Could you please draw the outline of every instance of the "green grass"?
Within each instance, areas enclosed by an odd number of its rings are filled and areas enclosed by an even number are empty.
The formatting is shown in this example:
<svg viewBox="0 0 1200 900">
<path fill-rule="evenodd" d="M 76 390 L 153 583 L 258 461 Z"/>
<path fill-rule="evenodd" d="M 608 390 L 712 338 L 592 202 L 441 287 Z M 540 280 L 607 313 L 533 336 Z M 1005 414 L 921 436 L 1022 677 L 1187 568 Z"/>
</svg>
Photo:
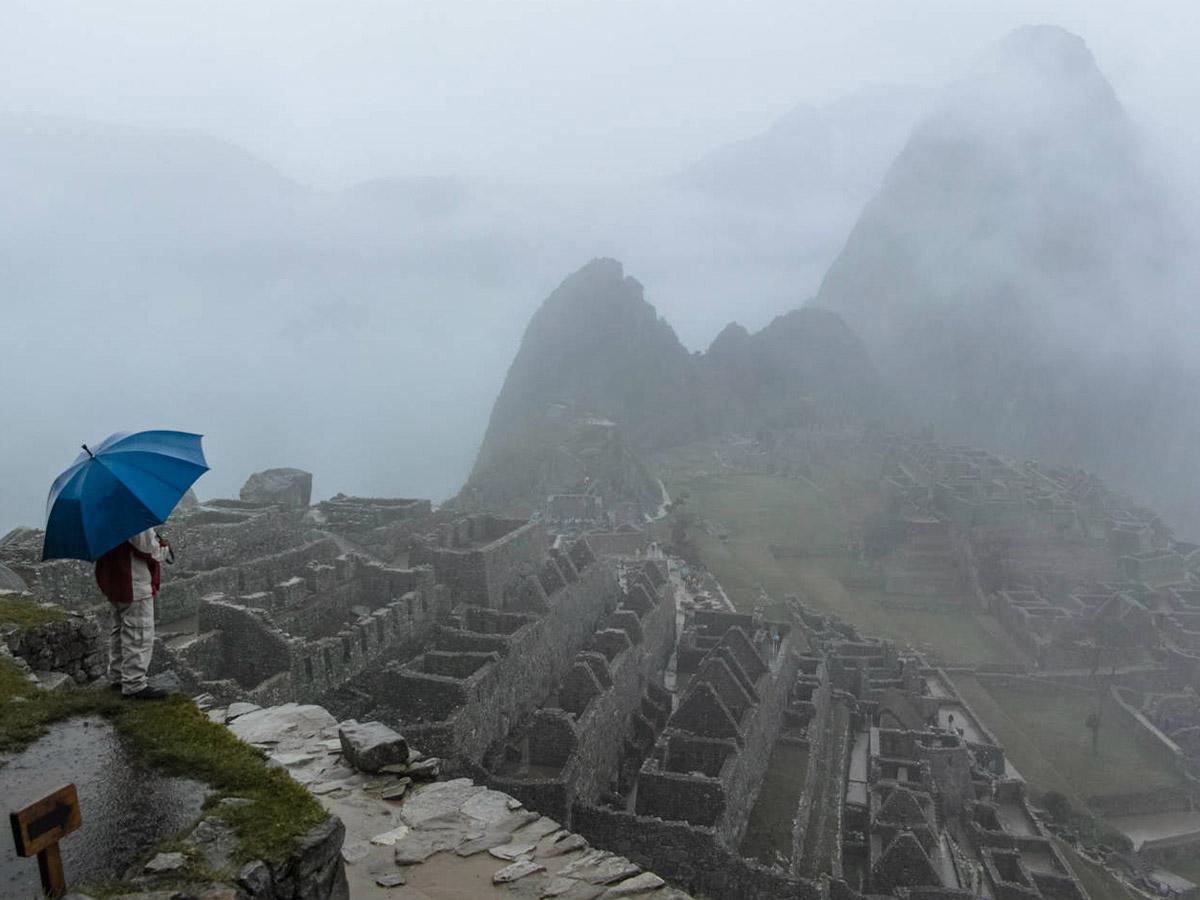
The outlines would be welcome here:
<svg viewBox="0 0 1200 900">
<path fill-rule="evenodd" d="M 1086 797 L 1110 794 L 1139 793 L 1166 787 L 1185 787 L 1182 777 L 1154 758 L 1142 745 L 1111 709 L 1105 710 L 1099 734 L 1098 755 L 1092 755 L 1090 731 L 1084 726 L 1084 719 L 1096 706 L 1091 696 L 1069 693 L 1029 692 L 989 687 L 989 693 L 1027 735 L 1032 736 L 1039 749 L 1066 778 L 1078 792 Z"/>
<path fill-rule="evenodd" d="M 118 730 L 129 737 L 152 764 L 172 773 L 199 779 L 214 787 L 217 793 L 206 802 L 206 810 L 231 822 L 241 839 L 237 857 L 243 861 L 254 859 L 279 860 L 287 855 L 294 840 L 328 817 L 319 803 L 281 768 L 267 769 L 260 753 L 223 727 L 215 724 L 188 699 L 175 694 L 162 703 L 146 704 L 126 703 L 115 721 Z M 242 797 L 255 801 L 247 805 L 223 805 L 218 801 L 225 797 Z"/>
<path fill-rule="evenodd" d="M 1055 791 L 1067 797 L 1076 808 L 1086 808 L 1086 800 L 1043 753 L 1035 739 L 1037 734 L 1028 734 L 1021 725 L 974 676 L 954 676 L 953 681 L 957 690 L 1004 746 L 1006 758 L 1011 761 L 1028 783 L 1031 796 L 1038 797 L 1047 792 Z"/>
<path fill-rule="evenodd" d="M 24 674 L 10 659 L 0 657 L 0 752 L 15 752 L 40 737 L 51 723 L 86 713 L 113 715 L 121 709 L 122 699 L 111 692 L 65 688 L 48 692 L 39 690 L 36 684 L 26 681 Z"/>
<path fill-rule="evenodd" d="M 203 781 L 216 790 L 205 804 L 206 812 L 228 820 L 238 833 L 240 843 L 235 855 L 241 862 L 253 859 L 280 860 L 290 853 L 294 840 L 327 818 L 327 814 L 310 794 L 282 769 L 267 769 L 261 753 L 233 736 L 227 729 L 210 721 L 188 698 L 175 694 L 163 702 L 139 703 L 125 701 L 111 691 L 68 687 L 44 693 L 24 680 L 20 670 L 8 659 L 0 659 L 0 751 L 15 751 L 40 737 L 51 723 L 86 713 L 97 713 L 108 718 L 151 763 L 167 771 Z M 223 805 L 220 800 L 227 797 L 242 797 L 255 801 L 247 805 Z"/>
<path fill-rule="evenodd" d="M 667 488 L 674 498 L 688 491 L 687 506 L 715 530 L 727 531 L 725 538 L 702 532 L 693 535 L 703 560 L 738 609 L 749 612 L 760 602 L 760 591 L 765 591 L 775 603 L 766 610 L 768 617 L 787 617 L 782 601 L 787 594 L 795 595 L 816 611 L 837 615 L 869 635 L 894 639 L 946 664 L 1026 663 L 1026 657 L 993 618 L 972 611 L 947 608 L 945 601 L 930 601 L 927 609 L 906 609 L 888 605 L 877 574 L 856 564 L 849 556 L 841 553 L 853 515 L 838 501 L 836 489 L 823 490 L 806 481 L 747 474 L 677 475 Z M 772 544 L 801 548 L 818 555 L 776 558 L 769 548 Z"/>
<path fill-rule="evenodd" d="M 3 594 L 0 598 L 0 624 L 13 624 L 22 629 L 36 627 L 69 618 L 67 614 L 62 608 L 42 606 L 35 602 L 31 597 L 23 595 Z"/>
<path fill-rule="evenodd" d="M 1065 794 L 1077 808 L 1086 809 L 1088 797 L 1150 791 L 1163 787 L 1183 787 L 1183 778 L 1149 754 L 1110 709 L 1104 716 L 1099 739 L 1099 755 L 1092 756 L 1090 734 L 1083 721 L 1095 707 L 1095 698 L 1086 694 L 1030 692 L 998 688 L 986 688 L 973 677 L 955 677 L 956 687 L 1005 747 L 1006 754 L 1029 784 L 1032 795 L 1036 797 L 1053 790 Z"/>
</svg>

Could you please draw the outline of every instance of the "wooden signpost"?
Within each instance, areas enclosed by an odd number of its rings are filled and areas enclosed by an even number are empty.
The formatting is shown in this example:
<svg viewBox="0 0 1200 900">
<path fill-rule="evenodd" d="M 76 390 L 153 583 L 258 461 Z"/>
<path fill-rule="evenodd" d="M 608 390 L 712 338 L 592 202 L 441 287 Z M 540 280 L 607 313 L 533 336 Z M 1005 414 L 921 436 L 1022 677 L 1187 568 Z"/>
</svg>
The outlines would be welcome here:
<svg viewBox="0 0 1200 900">
<path fill-rule="evenodd" d="M 81 817 L 75 784 L 71 783 L 19 811 L 10 813 L 17 854 L 22 857 L 37 855 L 43 890 L 47 897 L 58 897 L 66 892 L 66 884 L 58 842 L 64 836 L 80 827 Z"/>
</svg>

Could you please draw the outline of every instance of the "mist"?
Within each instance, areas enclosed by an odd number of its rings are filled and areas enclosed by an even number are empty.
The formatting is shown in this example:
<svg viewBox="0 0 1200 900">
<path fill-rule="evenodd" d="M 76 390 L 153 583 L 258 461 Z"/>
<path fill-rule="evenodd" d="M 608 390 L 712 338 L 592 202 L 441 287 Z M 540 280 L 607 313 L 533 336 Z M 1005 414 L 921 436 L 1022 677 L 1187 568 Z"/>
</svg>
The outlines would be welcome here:
<svg viewBox="0 0 1200 900">
<path fill-rule="evenodd" d="M 1192 54 L 1200 10 L 1127 11 L 1118 4 L 863 4 L 836 11 L 814 5 L 607 3 L 271 4 L 128 3 L 117 13 L 91 4 L 9 4 L 0 36 L 0 289 L 5 309 L 0 375 L 0 530 L 41 523 L 46 491 L 80 447 L 121 429 L 169 427 L 204 433 L 212 471 L 196 486 L 201 497 L 233 496 L 250 472 L 279 465 L 313 471 L 315 499 L 338 493 L 443 499 L 457 492 L 471 468 L 491 407 L 530 315 L 561 279 L 595 256 L 617 256 L 690 350 L 702 350 L 730 320 L 754 330 L 813 296 L 918 120 L 974 59 L 1015 27 L 1046 20 L 1084 36 L 1135 126 L 1151 168 L 1184 223 L 1199 210 L 1184 162 L 1200 147 L 1199 90 Z M 1181 288 L 1172 308 L 1188 313 Z"/>
</svg>

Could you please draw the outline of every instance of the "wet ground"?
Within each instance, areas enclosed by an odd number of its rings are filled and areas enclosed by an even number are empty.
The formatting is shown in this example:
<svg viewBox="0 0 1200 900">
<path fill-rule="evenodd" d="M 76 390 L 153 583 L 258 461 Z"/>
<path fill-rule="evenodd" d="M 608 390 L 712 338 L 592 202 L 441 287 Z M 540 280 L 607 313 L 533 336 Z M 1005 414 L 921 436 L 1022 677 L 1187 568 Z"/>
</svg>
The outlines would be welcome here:
<svg viewBox="0 0 1200 900">
<path fill-rule="evenodd" d="M 60 844 L 68 884 L 114 878 L 146 851 L 196 821 L 208 788 L 190 779 L 163 776 L 136 757 L 118 737 L 112 726 L 99 717 L 83 717 L 55 725 L 48 734 L 17 755 L 9 757 L 0 770 L 0 796 L 5 812 L 16 811 L 71 782 L 76 785 L 82 818 L 81 828 L 65 837 Z M 0 897 L 11 900 L 42 897 L 36 859 L 17 858 L 10 836 L 0 842 Z"/>
</svg>

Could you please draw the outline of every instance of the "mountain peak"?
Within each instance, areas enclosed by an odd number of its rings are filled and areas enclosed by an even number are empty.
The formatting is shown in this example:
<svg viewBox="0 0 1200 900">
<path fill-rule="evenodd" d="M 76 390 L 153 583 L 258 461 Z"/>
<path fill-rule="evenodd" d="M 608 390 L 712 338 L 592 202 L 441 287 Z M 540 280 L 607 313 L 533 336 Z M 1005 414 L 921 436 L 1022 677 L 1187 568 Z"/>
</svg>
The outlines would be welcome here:
<svg viewBox="0 0 1200 900">
<path fill-rule="evenodd" d="M 1018 28 L 986 52 L 944 95 L 941 112 L 963 120 L 992 126 L 998 134 L 1001 130 L 1011 135 L 1054 128 L 1060 136 L 1083 138 L 1097 128 L 1126 128 L 1123 109 L 1083 38 L 1057 26 L 1039 25 Z"/>
<path fill-rule="evenodd" d="M 914 415 L 933 422 L 953 440 L 978 442 L 1006 452 L 1086 465 L 1121 480 L 1129 479 L 1138 452 L 1120 442 L 1096 440 L 1111 421 L 1134 421 L 1150 407 L 1137 392 L 1155 381 L 1154 356 L 1138 348 L 1163 345 L 1171 310 L 1146 299 L 1166 295 L 1176 225 L 1166 196 L 1145 165 L 1132 124 L 1082 39 L 1056 26 L 1031 26 L 1008 35 L 949 88 L 931 115 L 919 123 L 825 277 L 816 302 L 838 311 L 863 338 L 887 381 L 909 400 Z M 1114 365 L 1114 348 L 1130 365 Z"/>
<path fill-rule="evenodd" d="M 1044 24 L 1019 27 L 997 44 L 991 55 L 995 59 L 1011 65 L 1020 65 L 1041 73 L 1048 78 L 1089 77 L 1100 74 L 1095 60 L 1083 38 L 1059 26 Z"/>
</svg>

